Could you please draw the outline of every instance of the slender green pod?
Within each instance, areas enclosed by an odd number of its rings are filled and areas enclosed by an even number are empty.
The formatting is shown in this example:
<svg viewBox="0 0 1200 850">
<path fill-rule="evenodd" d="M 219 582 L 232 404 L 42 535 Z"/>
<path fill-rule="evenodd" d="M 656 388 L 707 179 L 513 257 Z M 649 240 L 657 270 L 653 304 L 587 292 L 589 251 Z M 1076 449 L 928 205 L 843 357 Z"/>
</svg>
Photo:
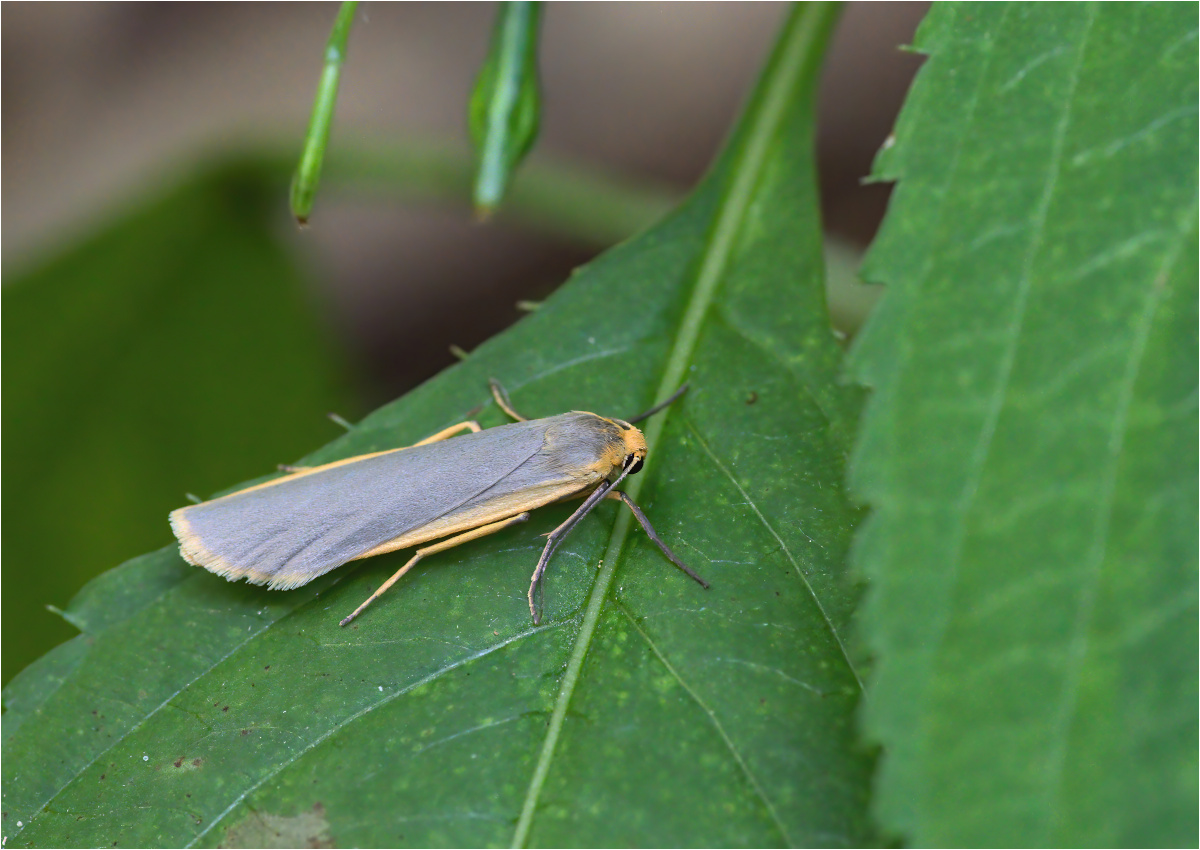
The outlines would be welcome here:
<svg viewBox="0 0 1200 850">
<path fill-rule="evenodd" d="M 474 204 L 479 214 L 487 216 L 499 205 L 513 174 L 536 140 L 540 122 L 540 97 L 537 56 L 541 3 L 530 0 L 514 0 L 500 4 L 489 53 L 482 67 L 469 102 L 469 129 L 477 151 L 478 165 L 473 191 Z"/>
<path fill-rule="evenodd" d="M 293 176 L 289 198 L 292 214 L 300 225 L 306 224 L 311 213 L 331 131 L 340 78 L 341 68 L 346 56 L 348 38 L 358 2 L 342 2 L 325 49 L 325 61 L 317 90 L 301 157 Z"/>
</svg>

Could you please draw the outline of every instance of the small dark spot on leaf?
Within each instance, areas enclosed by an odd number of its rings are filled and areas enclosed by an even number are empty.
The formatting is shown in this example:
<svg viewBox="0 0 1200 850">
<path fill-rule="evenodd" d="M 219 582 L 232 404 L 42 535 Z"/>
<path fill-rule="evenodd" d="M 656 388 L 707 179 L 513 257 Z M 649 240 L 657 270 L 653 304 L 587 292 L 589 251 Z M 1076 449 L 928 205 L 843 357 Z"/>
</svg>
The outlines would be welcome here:
<svg viewBox="0 0 1200 850">
<path fill-rule="evenodd" d="M 228 707 L 227 705 L 222 708 L 222 712 L 227 712 L 229 709 L 229 705 Z"/>
<path fill-rule="evenodd" d="M 102 781 L 106 779 L 106 774 L 101 773 L 100 780 Z"/>
<path fill-rule="evenodd" d="M 244 729 L 242 730 L 241 731 L 241 736 L 245 736 L 249 734 L 249 730 L 248 729 Z"/>
<path fill-rule="evenodd" d="M 181 767 L 183 762 L 183 758 L 181 757 L 173 763 L 175 768 L 179 768 Z"/>
<path fill-rule="evenodd" d="M 758 399 L 758 394 L 752 390 L 748 395 L 745 403 L 748 405 L 752 405 L 756 403 Z"/>
<path fill-rule="evenodd" d="M 198 767 L 201 765 L 203 760 L 200 758 L 195 758 L 192 762 L 192 766 Z"/>
<path fill-rule="evenodd" d="M 271 667 L 271 665 L 266 665 L 265 667 L 264 665 L 264 670 L 269 671 Z"/>
<path fill-rule="evenodd" d="M 190 798 L 192 795 L 189 793 L 188 792 L 185 796 L 188 798 Z"/>
</svg>

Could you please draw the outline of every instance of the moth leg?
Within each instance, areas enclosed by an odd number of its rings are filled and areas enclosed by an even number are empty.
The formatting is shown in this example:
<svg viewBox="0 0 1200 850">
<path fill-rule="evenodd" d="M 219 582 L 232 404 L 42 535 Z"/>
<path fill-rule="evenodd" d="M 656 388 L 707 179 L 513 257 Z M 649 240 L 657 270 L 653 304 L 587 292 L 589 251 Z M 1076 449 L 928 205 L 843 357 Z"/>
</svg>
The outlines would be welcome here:
<svg viewBox="0 0 1200 850">
<path fill-rule="evenodd" d="M 394 574 L 351 614 L 340 622 L 340 626 L 345 626 L 353 620 L 378 597 L 391 587 L 396 581 L 426 556 L 450 549 L 456 546 L 501 530 L 517 523 L 526 521 L 529 517 L 529 513 L 525 512 L 515 516 L 479 527 L 429 546 L 417 549 L 412 558 Z"/>
<path fill-rule="evenodd" d="M 446 439 L 460 432 L 465 431 L 478 432 L 482 430 L 480 425 L 473 420 L 467 420 L 442 430 L 414 444 L 409 447 L 421 446 L 441 441 Z"/>
<path fill-rule="evenodd" d="M 708 583 L 688 567 L 659 537 L 640 508 L 625 494 L 625 493 L 610 490 L 604 497 L 622 502 L 627 505 L 648 536 L 660 549 L 671 562 L 706 589 L 710 587 Z"/>
<path fill-rule="evenodd" d="M 566 520 L 546 536 L 547 541 L 531 578 L 531 583 L 527 596 L 534 625 L 540 625 L 540 617 L 534 597 L 549 561 L 555 550 L 570 530 L 600 502 L 611 485 L 607 481 L 603 481 L 588 496 L 580 507 Z"/>
<path fill-rule="evenodd" d="M 489 379 L 489 384 L 493 396 L 498 406 L 509 416 L 516 421 L 521 422 L 529 420 L 525 417 L 516 412 L 513 407 L 506 391 L 500 383 L 494 379 Z"/>
<path fill-rule="evenodd" d="M 354 427 L 353 424 L 342 417 L 335 412 L 330 412 L 326 414 L 327 418 L 347 431 L 351 431 Z"/>
</svg>

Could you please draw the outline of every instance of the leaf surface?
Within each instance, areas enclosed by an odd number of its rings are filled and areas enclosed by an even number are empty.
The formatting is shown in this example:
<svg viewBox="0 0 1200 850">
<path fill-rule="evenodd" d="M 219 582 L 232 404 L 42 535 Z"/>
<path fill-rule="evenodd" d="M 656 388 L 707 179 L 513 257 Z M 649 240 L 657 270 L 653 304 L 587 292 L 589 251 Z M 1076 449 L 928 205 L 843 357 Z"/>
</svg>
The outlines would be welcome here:
<svg viewBox="0 0 1200 850">
<path fill-rule="evenodd" d="M 584 268 L 534 315 L 308 459 L 312 464 L 414 442 L 487 400 L 486 378 L 502 379 L 519 410 L 536 417 L 574 408 L 630 417 L 688 379 L 688 395 L 645 425 L 652 454 L 628 488 L 667 542 L 714 586 L 706 592 L 669 564 L 619 505 L 604 503 L 566 540 L 547 572 L 543 626 L 531 625 L 523 596 L 543 539 L 575 506 L 543 508 L 526 524 L 430 558 L 345 630 L 337 623 L 405 560 L 399 552 L 336 571 L 296 591 L 274 593 L 185 568 L 170 548 L 123 567 L 89 587 L 71 608 L 89 629 L 18 680 L 17 727 L 4 748 L 7 845 L 128 844 L 236 846 L 276 829 L 294 843 L 366 845 L 825 845 L 862 843 L 870 760 L 854 746 L 851 719 L 861 688 L 843 642 L 854 595 L 841 567 L 857 514 L 840 487 L 859 396 L 836 382 L 840 359 L 825 309 L 812 147 L 813 85 L 836 12 L 820 4 L 793 12 L 736 134 L 708 179 L 675 215 Z M 479 415 L 486 427 L 504 420 L 490 403 Z M 131 582 L 155 590 L 130 595 Z"/>
<path fill-rule="evenodd" d="M 853 482 L 874 510 L 856 542 L 856 562 L 871 583 L 862 626 L 875 658 L 865 729 L 885 748 L 874 806 L 881 825 L 916 846 L 1190 845 L 1196 843 L 1197 749 L 1196 391 L 1197 377 L 1197 58 L 1195 6 L 1103 4 L 938 4 L 921 29 L 917 48 L 930 54 L 876 170 L 879 178 L 899 181 L 883 232 L 869 255 L 867 277 L 889 285 L 855 350 L 855 376 L 874 390 L 855 455 Z"/>
</svg>

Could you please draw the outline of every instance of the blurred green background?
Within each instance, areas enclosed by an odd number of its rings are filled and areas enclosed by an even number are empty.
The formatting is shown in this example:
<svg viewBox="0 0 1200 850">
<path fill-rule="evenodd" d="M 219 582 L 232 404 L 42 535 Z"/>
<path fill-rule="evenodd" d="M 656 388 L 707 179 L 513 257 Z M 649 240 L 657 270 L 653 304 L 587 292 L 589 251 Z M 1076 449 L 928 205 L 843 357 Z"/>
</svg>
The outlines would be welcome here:
<svg viewBox="0 0 1200 850">
<path fill-rule="evenodd" d="M 309 229 L 297 230 L 286 211 L 288 178 L 306 123 L 335 4 L 23 4 L 6 6 L 3 33 L 3 443 L 2 680 L 77 631 L 46 607 L 63 607 L 87 580 L 132 556 L 173 543 L 165 515 L 184 501 L 272 471 L 337 435 L 330 410 L 352 419 L 451 364 L 450 345 L 468 350 L 521 316 L 516 301 L 540 299 L 599 250 L 647 225 L 695 182 L 715 152 L 762 60 L 784 10 L 780 4 L 575 4 L 547 7 L 542 31 L 543 119 L 541 140 L 499 220 L 479 225 L 467 207 L 466 104 L 493 22 L 492 4 L 420 4 L 361 6 L 350 43 L 326 173 Z M 920 58 L 900 52 L 927 7 L 923 4 L 854 4 L 844 14 L 823 83 L 819 146 L 825 218 L 836 243 L 834 320 L 852 332 L 870 301 L 850 285 L 856 248 L 869 242 L 886 203 L 888 187 L 859 184 L 891 124 Z"/>
</svg>

